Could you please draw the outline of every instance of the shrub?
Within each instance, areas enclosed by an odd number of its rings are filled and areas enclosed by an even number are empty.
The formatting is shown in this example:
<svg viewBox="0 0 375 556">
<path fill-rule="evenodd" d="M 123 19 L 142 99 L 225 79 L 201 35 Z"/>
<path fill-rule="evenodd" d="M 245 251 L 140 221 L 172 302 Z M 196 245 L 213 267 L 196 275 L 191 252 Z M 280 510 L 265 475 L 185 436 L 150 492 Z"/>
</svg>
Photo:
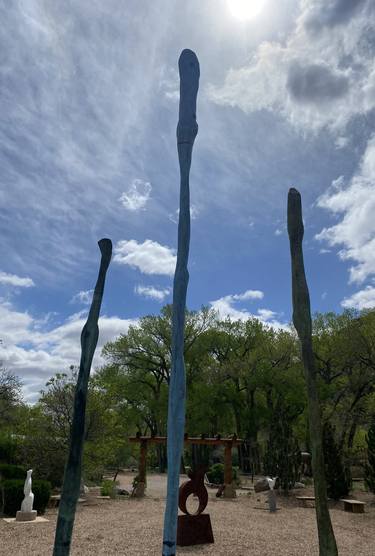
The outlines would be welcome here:
<svg viewBox="0 0 375 556">
<path fill-rule="evenodd" d="M 207 476 L 210 483 L 217 484 L 217 485 L 224 484 L 224 465 L 220 463 L 216 463 L 211 466 L 209 471 L 207 472 Z M 236 467 L 232 467 L 232 480 L 239 484 L 238 472 Z"/>
<path fill-rule="evenodd" d="M 26 478 L 27 471 L 24 467 L 16 465 L 8 464 L 3 464 L 5 463 L 1 464 L 0 465 L 0 481 L 2 480 L 15 479 L 21 479 L 25 480 Z"/>
<path fill-rule="evenodd" d="M 111 498 L 115 498 L 116 496 L 116 484 L 117 483 L 112 480 L 103 480 L 101 486 L 101 496 L 110 496 Z"/>
<path fill-rule="evenodd" d="M 19 479 L 9 479 L 3 481 L 1 484 L 1 490 L 3 499 L 2 502 L 4 506 L 3 510 L 5 514 L 14 517 L 17 511 L 21 509 L 21 505 L 24 497 L 24 481 Z M 50 497 L 51 489 L 51 485 L 48 481 L 38 480 L 32 481 L 32 491 L 34 494 L 34 500 L 33 509 L 37 511 L 40 515 L 44 513 Z"/>
</svg>

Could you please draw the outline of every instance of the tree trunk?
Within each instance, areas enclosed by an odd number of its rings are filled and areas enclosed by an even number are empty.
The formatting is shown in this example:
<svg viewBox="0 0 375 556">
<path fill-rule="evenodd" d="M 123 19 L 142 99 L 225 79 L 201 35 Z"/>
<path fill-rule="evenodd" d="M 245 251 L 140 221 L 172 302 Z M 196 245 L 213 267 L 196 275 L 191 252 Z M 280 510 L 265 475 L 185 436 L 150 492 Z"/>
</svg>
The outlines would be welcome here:
<svg viewBox="0 0 375 556">
<path fill-rule="evenodd" d="M 301 342 L 302 356 L 307 385 L 308 399 L 309 429 L 312 452 L 312 463 L 314 478 L 315 504 L 319 542 L 319 556 L 337 556 L 338 552 L 327 503 L 327 495 L 322 440 L 322 433 L 320 407 L 317 390 L 315 362 L 312 346 L 312 331 L 309 293 L 305 275 L 302 246 L 303 235 L 304 231 L 302 217 L 301 198 L 299 192 L 293 188 L 288 191 L 288 231 L 290 244 L 292 275 L 293 322 Z"/>
</svg>

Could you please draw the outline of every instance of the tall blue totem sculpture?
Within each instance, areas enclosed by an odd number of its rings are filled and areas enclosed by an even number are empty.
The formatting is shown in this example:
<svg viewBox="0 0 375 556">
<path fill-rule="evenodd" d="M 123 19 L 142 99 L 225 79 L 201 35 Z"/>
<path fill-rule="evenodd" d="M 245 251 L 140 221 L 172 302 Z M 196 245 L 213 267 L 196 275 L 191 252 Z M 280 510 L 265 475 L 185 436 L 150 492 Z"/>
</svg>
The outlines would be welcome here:
<svg viewBox="0 0 375 556">
<path fill-rule="evenodd" d="M 177 129 L 177 142 L 180 172 L 180 206 L 178 228 L 178 241 L 177 260 L 174 278 L 173 291 L 172 336 L 172 360 L 169 390 L 167 436 L 168 475 L 167 492 L 167 499 L 164 520 L 163 547 L 162 552 L 163 556 L 174 556 L 176 552 L 176 545 L 180 465 L 184 439 L 186 386 L 184 358 L 184 335 L 186 296 L 189 276 L 187 267 L 189 251 L 190 235 L 190 203 L 189 178 L 193 146 L 198 130 L 196 119 L 196 103 L 200 73 L 198 60 L 194 52 L 187 49 L 182 51 L 179 60 L 180 90 L 179 119 Z"/>
<path fill-rule="evenodd" d="M 87 393 L 91 366 L 99 335 L 98 321 L 102 300 L 107 270 L 110 263 L 112 252 L 112 243 L 110 239 L 103 238 L 98 243 L 101 254 L 100 268 L 87 321 L 84 326 L 81 335 L 81 359 L 74 400 L 74 408 L 69 451 L 65 470 L 56 528 L 53 556 L 69 556 L 74 524 L 76 507 L 79 495 L 81 478 Z"/>
</svg>

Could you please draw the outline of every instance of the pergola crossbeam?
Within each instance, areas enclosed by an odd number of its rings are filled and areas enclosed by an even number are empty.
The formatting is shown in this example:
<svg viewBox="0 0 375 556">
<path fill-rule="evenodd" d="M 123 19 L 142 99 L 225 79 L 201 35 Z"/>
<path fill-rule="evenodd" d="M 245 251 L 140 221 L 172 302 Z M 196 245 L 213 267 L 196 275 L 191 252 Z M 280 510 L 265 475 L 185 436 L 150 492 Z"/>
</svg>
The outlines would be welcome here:
<svg viewBox="0 0 375 556">
<path fill-rule="evenodd" d="M 236 492 L 232 482 L 232 447 L 240 445 L 243 441 L 234 435 L 228 438 L 215 437 L 217 438 L 188 437 L 186 434 L 184 440 L 184 444 L 207 445 L 215 446 L 224 445 L 225 449 L 224 458 L 224 496 L 228 498 L 236 497 Z M 134 492 L 135 497 L 143 497 L 146 480 L 146 468 L 147 444 L 166 444 L 167 440 L 167 436 L 146 436 L 136 435 L 138 436 L 128 438 L 129 442 L 134 443 L 140 443 L 140 453 L 138 479 L 138 484 Z"/>
</svg>

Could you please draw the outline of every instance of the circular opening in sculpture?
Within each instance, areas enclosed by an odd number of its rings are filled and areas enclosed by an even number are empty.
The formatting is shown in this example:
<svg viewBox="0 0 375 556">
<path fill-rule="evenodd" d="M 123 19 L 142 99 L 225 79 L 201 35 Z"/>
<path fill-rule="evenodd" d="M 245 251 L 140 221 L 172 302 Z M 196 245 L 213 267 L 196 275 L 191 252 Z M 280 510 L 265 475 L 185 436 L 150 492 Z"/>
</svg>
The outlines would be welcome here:
<svg viewBox="0 0 375 556">
<path fill-rule="evenodd" d="M 200 503 L 199 498 L 198 496 L 194 496 L 194 494 L 193 493 L 188 496 L 188 497 L 186 501 L 186 508 L 189 514 L 192 515 L 197 515 L 198 513 Z"/>
</svg>

